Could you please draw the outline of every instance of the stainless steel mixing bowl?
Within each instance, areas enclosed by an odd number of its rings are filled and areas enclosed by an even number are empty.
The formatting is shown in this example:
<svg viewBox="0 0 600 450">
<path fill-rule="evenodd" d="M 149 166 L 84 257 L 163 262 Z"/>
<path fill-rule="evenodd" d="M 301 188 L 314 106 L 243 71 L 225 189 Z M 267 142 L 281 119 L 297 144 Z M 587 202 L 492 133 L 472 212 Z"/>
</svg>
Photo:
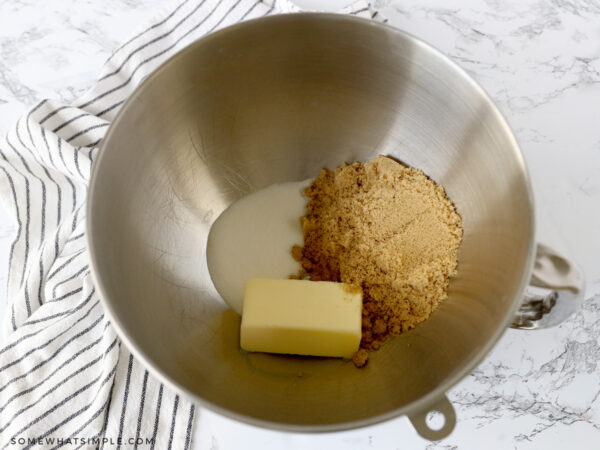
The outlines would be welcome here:
<svg viewBox="0 0 600 450">
<path fill-rule="evenodd" d="M 424 437 L 439 438 L 453 430 L 454 412 L 444 393 L 465 375 L 485 356 L 512 320 L 530 277 L 535 251 L 532 194 L 522 155 L 506 122 L 482 89 L 451 61 L 426 44 L 394 28 L 346 16 L 322 14 L 292 14 L 254 20 L 216 32 L 183 50 L 146 79 L 122 108 L 104 140 L 89 190 L 87 237 L 95 280 L 113 325 L 130 349 L 158 378 L 200 404 L 228 416 L 257 425 L 295 431 L 326 431 L 358 427 L 406 414 Z M 421 169 L 446 188 L 463 219 L 465 237 L 459 252 L 459 270 L 449 287 L 449 297 L 425 323 L 385 344 L 361 371 L 345 360 L 248 354 L 239 350 L 239 317 L 227 309 L 212 284 L 204 258 L 210 225 L 227 206 L 243 195 L 271 184 L 316 176 L 322 167 L 334 168 L 344 162 L 366 161 L 380 154 L 390 155 Z M 425 412 L 436 409 L 444 414 L 446 423 L 440 431 L 431 430 L 425 423 Z"/>
</svg>

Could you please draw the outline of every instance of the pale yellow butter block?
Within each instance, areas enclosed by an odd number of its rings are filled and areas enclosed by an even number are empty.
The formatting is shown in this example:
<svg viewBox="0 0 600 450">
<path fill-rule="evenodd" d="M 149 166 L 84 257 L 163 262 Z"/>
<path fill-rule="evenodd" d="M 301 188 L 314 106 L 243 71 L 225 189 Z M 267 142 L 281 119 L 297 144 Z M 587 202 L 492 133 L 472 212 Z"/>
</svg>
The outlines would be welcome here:
<svg viewBox="0 0 600 450">
<path fill-rule="evenodd" d="M 361 338 L 362 291 L 358 288 L 341 283 L 301 280 L 253 278 L 246 283 L 241 326 L 241 346 L 244 350 L 251 351 L 304 355 L 351 358 L 354 352 L 358 350 Z"/>
</svg>

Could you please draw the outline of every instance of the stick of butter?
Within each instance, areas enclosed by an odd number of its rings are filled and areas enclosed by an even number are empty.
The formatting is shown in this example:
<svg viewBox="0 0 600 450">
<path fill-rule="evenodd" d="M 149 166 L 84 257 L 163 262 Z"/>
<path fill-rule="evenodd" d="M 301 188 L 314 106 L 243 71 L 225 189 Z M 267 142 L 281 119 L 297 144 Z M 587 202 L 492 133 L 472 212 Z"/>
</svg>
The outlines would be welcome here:
<svg viewBox="0 0 600 450">
<path fill-rule="evenodd" d="M 350 358 L 358 350 L 361 338 L 362 289 L 342 283 L 316 281 L 281 279 L 253 278 L 246 283 L 241 326 L 241 347 L 248 351 Z"/>
</svg>

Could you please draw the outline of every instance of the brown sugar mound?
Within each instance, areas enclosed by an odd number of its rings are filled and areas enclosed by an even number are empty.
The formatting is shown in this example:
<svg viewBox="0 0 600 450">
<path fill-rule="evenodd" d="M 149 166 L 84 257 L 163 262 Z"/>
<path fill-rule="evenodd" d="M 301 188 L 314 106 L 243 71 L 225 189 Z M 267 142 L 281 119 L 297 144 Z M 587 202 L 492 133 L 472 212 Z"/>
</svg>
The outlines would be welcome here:
<svg viewBox="0 0 600 450">
<path fill-rule="evenodd" d="M 368 356 L 367 351 L 377 350 L 388 337 L 407 331 L 426 319 L 447 295 L 448 278 L 457 272 L 457 251 L 462 238 L 461 218 L 443 189 L 418 169 L 407 167 L 387 157 L 378 157 L 370 162 L 345 165 L 333 171 L 323 169 L 320 174 L 304 192 L 308 199 L 306 214 L 303 218 L 304 248 L 296 247 L 291 252 L 302 265 L 300 277 L 315 280 L 343 282 L 363 287 L 362 332 L 361 348 L 352 359 L 358 367 L 365 366 Z"/>
</svg>

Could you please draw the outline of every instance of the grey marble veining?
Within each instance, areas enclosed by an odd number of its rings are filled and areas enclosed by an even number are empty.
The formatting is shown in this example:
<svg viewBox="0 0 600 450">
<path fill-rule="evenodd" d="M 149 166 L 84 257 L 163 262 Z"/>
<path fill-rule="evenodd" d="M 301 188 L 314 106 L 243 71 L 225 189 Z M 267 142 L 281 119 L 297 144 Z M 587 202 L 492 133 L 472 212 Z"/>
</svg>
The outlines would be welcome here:
<svg viewBox="0 0 600 450">
<path fill-rule="evenodd" d="M 55 98 L 70 102 L 84 92 L 98 76 L 103 63 L 119 45 L 127 40 L 153 16 L 159 13 L 169 2 L 158 0 L 115 0 L 78 2 L 73 0 L 50 1 L 36 0 L 5 0 L 0 3 L 0 134 L 5 134 L 6 130 L 24 109 L 44 98 Z"/>
<path fill-rule="evenodd" d="M 203 449 L 235 449 L 239 448 L 274 449 L 286 448 L 375 449 L 551 449 L 600 447 L 600 246 L 600 72 L 600 3 L 596 0 L 376 0 L 375 4 L 392 24 L 427 41 L 451 57 L 481 83 L 505 115 L 519 141 L 530 170 L 535 195 L 538 239 L 565 252 L 582 266 L 588 278 L 588 290 L 582 310 L 558 327 L 540 331 L 508 330 L 485 360 L 447 394 L 457 410 L 458 424 L 452 435 L 441 442 L 429 443 L 417 436 L 405 417 L 360 430 L 315 436 L 276 433 L 235 423 L 204 410 L 200 412 L 193 446 Z M 162 0 L 99 0 L 50 2 L 42 0 L 0 0 L 0 135 L 29 107 L 44 97 L 73 100 L 94 82 L 106 57 L 167 3 Z M 14 226 L 0 210 L 0 286 L 6 285 L 6 261 Z M 340 1 L 321 1 L 321 9 L 336 8 Z M 301 5 L 315 7 L 315 0 L 297 1 Z M 0 305 L 5 304 L 5 291 L 0 292 Z"/>
</svg>

